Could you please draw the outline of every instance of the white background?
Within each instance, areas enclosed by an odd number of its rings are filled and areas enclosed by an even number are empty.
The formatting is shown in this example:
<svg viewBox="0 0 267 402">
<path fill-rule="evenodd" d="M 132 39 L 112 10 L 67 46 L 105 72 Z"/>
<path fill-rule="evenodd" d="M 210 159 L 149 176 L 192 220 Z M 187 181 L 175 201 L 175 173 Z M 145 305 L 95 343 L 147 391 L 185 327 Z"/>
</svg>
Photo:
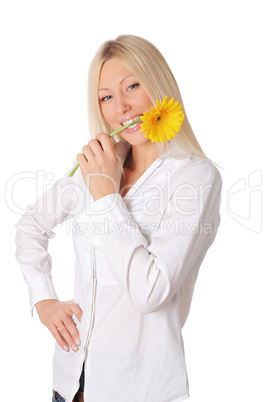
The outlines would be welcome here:
<svg viewBox="0 0 267 402">
<path fill-rule="evenodd" d="M 222 167 L 223 188 L 221 212 L 222 220 L 218 235 L 201 268 L 189 317 L 183 331 L 192 402 L 204 402 L 267 401 L 266 383 L 267 340 L 266 311 L 267 299 L 264 249 L 266 236 L 265 205 L 266 177 L 265 146 L 266 126 L 266 32 L 265 1 L 209 0 L 166 1 L 71 1 L 67 0 L 19 1 L 10 0 L 1 3 L 0 16 L 1 56 L 1 148 L 1 282 L 1 400 L 46 402 L 51 400 L 53 339 L 49 332 L 40 322 L 37 315 L 31 320 L 26 286 L 15 258 L 14 227 L 25 207 L 71 167 L 76 155 L 89 140 L 87 121 L 87 72 L 94 53 L 103 42 L 120 34 L 132 34 L 144 37 L 156 45 L 167 60 L 178 82 L 189 120 L 205 153 Z M 53 259 L 53 276 L 59 299 L 72 299 L 74 254 L 67 225 L 55 228 L 56 238 L 50 242 L 49 250 Z M 20 181 L 20 174 L 29 177 Z"/>
</svg>

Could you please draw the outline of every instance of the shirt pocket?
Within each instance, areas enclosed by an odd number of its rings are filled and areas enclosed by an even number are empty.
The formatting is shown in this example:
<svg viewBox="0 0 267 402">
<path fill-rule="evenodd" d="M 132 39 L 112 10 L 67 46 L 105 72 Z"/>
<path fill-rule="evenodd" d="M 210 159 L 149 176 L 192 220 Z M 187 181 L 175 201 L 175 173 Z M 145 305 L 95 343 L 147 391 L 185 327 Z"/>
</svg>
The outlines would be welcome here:
<svg viewBox="0 0 267 402">
<path fill-rule="evenodd" d="M 117 285 L 118 283 L 115 279 L 108 264 L 108 263 L 104 257 L 104 251 L 102 245 L 95 247 L 95 268 L 97 283 L 100 285 L 109 285 L 107 286 L 113 285 Z"/>
<path fill-rule="evenodd" d="M 106 260 L 103 246 L 101 240 L 102 236 L 96 233 L 96 229 L 93 226 L 89 216 L 84 213 L 75 218 L 73 229 L 73 240 L 76 258 L 76 266 L 85 281 L 89 282 L 93 276 L 95 276 L 98 284 L 101 285 L 114 285 L 118 283 L 113 276 Z"/>
<path fill-rule="evenodd" d="M 90 223 L 88 219 L 84 213 L 74 219 L 74 223 L 72 233 L 73 244 L 75 253 L 76 261 L 75 265 L 83 280 L 89 282 L 93 276 L 94 258 L 94 250 L 93 246 L 90 241 L 91 231 Z"/>
</svg>

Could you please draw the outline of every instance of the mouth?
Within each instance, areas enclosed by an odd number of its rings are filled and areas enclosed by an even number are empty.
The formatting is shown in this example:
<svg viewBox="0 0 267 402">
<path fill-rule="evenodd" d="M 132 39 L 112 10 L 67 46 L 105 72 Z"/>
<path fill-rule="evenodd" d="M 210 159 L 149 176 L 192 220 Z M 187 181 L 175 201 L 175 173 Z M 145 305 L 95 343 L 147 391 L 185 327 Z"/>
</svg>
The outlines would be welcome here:
<svg viewBox="0 0 267 402">
<path fill-rule="evenodd" d="M 140 122 L 139 120 L 140 116 L 141 116 L 143 115 L 138 115 L 130 119 L 126 120 L 122 122 L 121 123 L 122 126 L 126 126 L 130 124 L 132 124 L 129 128 L 132 129 L 136 127 Z M 137 123 L 133 124 L 135 121 L 138 120 Z"/>
</svg>

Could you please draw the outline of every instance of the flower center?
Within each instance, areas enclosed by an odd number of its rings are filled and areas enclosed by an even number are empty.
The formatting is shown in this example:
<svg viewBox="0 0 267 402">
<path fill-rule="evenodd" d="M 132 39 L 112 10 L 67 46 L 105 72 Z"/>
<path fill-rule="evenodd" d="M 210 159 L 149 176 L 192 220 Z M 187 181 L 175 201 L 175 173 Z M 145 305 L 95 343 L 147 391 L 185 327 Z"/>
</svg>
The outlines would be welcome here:
<svg viewBox="0 0 267 402">
<path fill-rule="evenodd" d="M 155 120 L 159 121 L 163 118 L 162 117 L 159 111 L 156 112 L 154 118 L 155 116 Z"/>
</svg>

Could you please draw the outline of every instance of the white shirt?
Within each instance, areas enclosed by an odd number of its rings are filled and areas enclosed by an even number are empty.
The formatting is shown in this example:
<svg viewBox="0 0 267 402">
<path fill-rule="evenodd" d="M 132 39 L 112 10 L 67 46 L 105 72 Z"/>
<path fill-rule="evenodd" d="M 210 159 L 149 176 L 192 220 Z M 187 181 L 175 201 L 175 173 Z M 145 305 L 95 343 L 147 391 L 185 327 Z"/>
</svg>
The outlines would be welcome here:
<svg viewBox="0 0 267 402">
<path fill-rule="evenodd" d="M 214 241 L 220 221 L 219 213 L 222 181 L 218 169 L 208 160 L 196 157 L 177 159 L 165 154 L 154 161 L 123 198 L 119 193 L 110 194 L 94 201 L 83 180 L 80 169 L 70 178 L 69 171 L 22 216 L 16 227 L 17 258 L 28 286 L 32 311 L 38 301 L 57 298 L 51 277 L 51 258 L 47 251 L 48 241 L 54 237 L 53 228 L 67 219 L 73 218 L 73 240 L 76 256 L 74 301 L 84 310 L 81 324 L 74 315 L 73 317 L 81 337 L 81 346 L 78 352 L 65 352 L 56 342 L 53 362 L 54 388 L 67 402 L 71 402 L 79 387 L 79 378 L 85 360 L 85 379 L 84 402 L 179 402 L 189 397 L 189 389 L 181 330 L 187 318 L 199 269 L 208 249 Z M 114 148 L 118 157 L 123 164 L 131 145 L 122 139 Z M 118 185 L 121 177 L 120 171 L 118 177 Z"/>
</svg>

